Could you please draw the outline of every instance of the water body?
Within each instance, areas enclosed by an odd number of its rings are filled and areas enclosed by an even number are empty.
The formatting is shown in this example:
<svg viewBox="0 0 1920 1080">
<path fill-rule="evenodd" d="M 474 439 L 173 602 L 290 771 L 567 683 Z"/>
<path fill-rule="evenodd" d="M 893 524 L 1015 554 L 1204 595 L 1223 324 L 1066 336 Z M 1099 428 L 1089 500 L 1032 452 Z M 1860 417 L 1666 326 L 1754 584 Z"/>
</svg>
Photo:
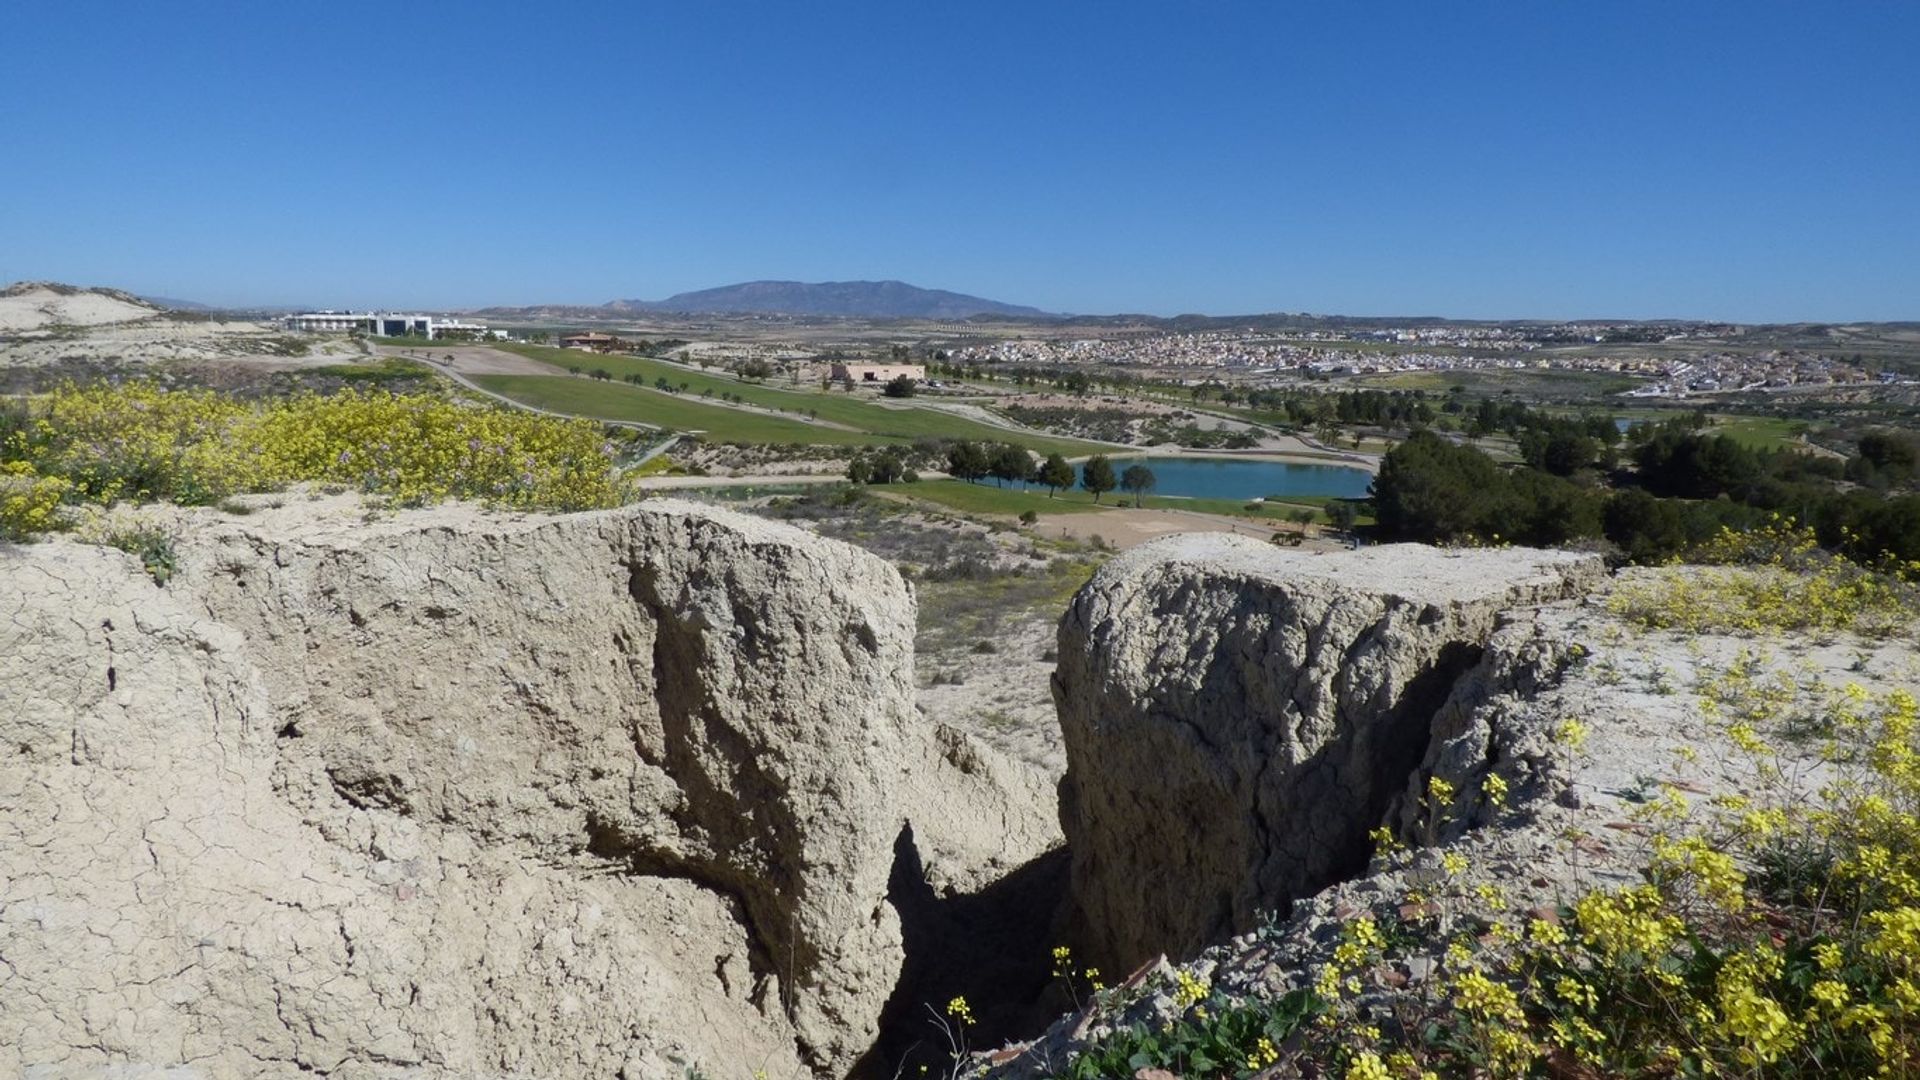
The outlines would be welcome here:
<svg viewBox="0 0 1920 1080">
<path fill-rule="evenodd" d="M 1133 464 L 1143 464 L 1154 472 L 1157 482 L 1151 494 L 1241 500 L 1266 497 L 1309 496 L 1366 497 L 1373 476 L 1364 469 L 1347 466 L 1220 458 L 1117 458 L 1112 459 L 1116 476 Z"/>
</svg>

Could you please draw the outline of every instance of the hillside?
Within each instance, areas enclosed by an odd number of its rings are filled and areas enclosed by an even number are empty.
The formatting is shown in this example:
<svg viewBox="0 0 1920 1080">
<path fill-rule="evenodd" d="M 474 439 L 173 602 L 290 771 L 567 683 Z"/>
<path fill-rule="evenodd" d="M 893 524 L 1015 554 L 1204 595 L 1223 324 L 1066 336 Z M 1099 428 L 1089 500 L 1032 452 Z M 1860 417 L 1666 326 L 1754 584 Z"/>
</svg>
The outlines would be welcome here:
<svg viewBox="0 0 1920 1080">
<path fill-rule="evenodd" d="M 137 321 L 161 314 L 159 309 L 135 296 L 115 289 L 85 288 L 46 282 L 17 282 L 0 291 L 0 332 L 35 332 L 57 327 L 92 326 Z"/>
<path fill-rule="evenodd" d="M 606 306 L 617 310 L 716 313 L 753 313 L 872 318 L 962 318 L 978 315 L 1043 317 L 1048 314 L 1032 307 L 1009 304 L 944 290 L 925 289 L 898 281 L 860 281 L 809 283 L 788 281 L 756 281 L 677 294 L 661 301 L 615 300 Z"/>
<path fill-rule="evenodd" d="M 308 340 L 285 334 L 272 322 L 251 320 L 237 313 L 186 310 L 179 301 L 152 301 L 119 289 L 76 286 L 51 282 L 20 282 L 0 288 L 0 374 L 0 386 L 13 393 L 72 377 L 96 374 L 105 366 L 248 360 L 283 366 L 291 362 L 325 364 L 332 358 L 360 355 L 358 347 L 344 339 Z"/>
</svg>

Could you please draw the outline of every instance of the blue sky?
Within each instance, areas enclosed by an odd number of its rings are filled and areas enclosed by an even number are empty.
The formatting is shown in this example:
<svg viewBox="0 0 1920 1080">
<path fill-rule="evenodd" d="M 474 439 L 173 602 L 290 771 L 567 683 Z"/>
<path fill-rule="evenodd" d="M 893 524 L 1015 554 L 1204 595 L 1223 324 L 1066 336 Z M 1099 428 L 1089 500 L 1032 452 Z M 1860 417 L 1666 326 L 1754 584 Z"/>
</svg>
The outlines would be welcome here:
<svg viewBox="0 0 1920 1080">
<path fill-rule="evenodd" d="M 161 4 L 15 4 L 0 82 L 0 281 L 40 277 L 212 302 L 443 307 L 646 298 L 747 279 L 894 278 L 1071 312 L 1437 314 L 1468 317 L 1697 316 L 1750 321 L 1920 318 L 1920 3 L 1640 3 L 1027 3 Z"/>
</svg>

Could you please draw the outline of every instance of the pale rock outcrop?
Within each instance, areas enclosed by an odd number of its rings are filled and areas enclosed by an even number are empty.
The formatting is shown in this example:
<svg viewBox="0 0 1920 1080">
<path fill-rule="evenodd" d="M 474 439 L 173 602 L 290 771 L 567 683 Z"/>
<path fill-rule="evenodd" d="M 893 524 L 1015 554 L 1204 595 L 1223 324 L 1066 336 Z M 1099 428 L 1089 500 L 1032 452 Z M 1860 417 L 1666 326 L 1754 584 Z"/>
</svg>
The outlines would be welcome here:
<svg viewBox="0 0 1920 1080">
<path fill-rule="evenodd" d="M 890 566 L 853 548 L 725 511 L 660 500 L 616 511 L 555 517 L 489 514 L 456 505 L 375 519 L 298 502 L 234 521 L 202 513 L 180 528 L 178 576 L 159 588 L 122 552 L 59 541 L 0 550 L 0 1074 L 60 1076 L 180 1066 L 190 1075 L 680 1076 L 683 1062 L 743 1071 L 840 1073 L 869 1045 L 902 964 L 899 922 L 885 897 L 896 841 L 910 816 L 954 816 L 959 824 L 928 823 L 955 875 L 1028 858 L 1050 838 L 996 804 L 1010 780 L 963 738 L 919 729 L 912 715 L 913 598 Z"/>
<path fill-rule="evenodd" d="M 1370 849 L 1367 837 L 1428 753 L 1431 722 L 1459 679 L 1475 667 L 1506 610 L 1576 596 L 1599 579 L 1603 567 L 1594 556 L 1517 549 L 1453 551 L 1403 544 L 1342 553 L 1289 551 L 1232 536 L 1188 535 L 1148 544 L 1111 561 L 1076 597 L 1061 624 L 1055 690 L 1069 762 L 1060 815 L 1073 858 L 1072 898 L 1085 949 L 1110 970 L 1124 970 L 1157 953 L 1186 955 L 1365 867 Z"/>
<path fill-rule="evenodd" d="M 1076 1054 L 1138 1027 L 1162 1031 L 1187 1012 L 1177 998 L 1177 970 L 1208 986 L 1218 1010 L 1271 1006 L 1296 989 L 1312 987 L 1359 916 L 1399 929 L 1385 977 L 1365 979 L 1353 1004 L 1388 1016 L 1437 991 L 1435 981 L 1457 975 L 1447 949 L 1463 933 L 1485 938 L 1489 918 L 1514 926 L 1600 890 L 1614 890 L 1645 882 L 1647 801 L 1656 791 L 1680 796 L 1700 810 L 1727 795 L 1797 811 L 1834 777 L 1828 742 L 1793 734 L 1832 708 L 1851 683 L 1875 697 L 1920 685 L 1920 654 L 1910 638 L 1650 631 L 1611 612 L 1608 594 L 1622 579 L 1640 585 L 1697 569 L 1627 570 L 1569 601 L 1506 611 L 1475 666 L 1460 678 L 1432 720 L 1426 753 L 1385 818 L 1409 846 L 1376 855 L 1355 875 L 1293 902 L 1289 914 L 1148 967 L 1090 1007 L 1059 1018 L 1013 1046 L 981 1054 L 959 1072 L 970 1080 L 1040 1080 L 1061 1075 Z M 1700 708 L 1732 670 L 1744 670 L 1766 693 L 1772 721 L 1758 732 L 1775 750 L 1759 757 L 1740 748 L 1723 713 Z M 1441 822 L 1413 812 L 1430 776 L 1450 781 L 1460 795 Z M 1495 773 L 1508 785 L 1503 806 L 1486 797 L 1482 784 Z M 1582 726 L 1578 738 L 1565 733 L 1569 720 Z"/>
</svg>

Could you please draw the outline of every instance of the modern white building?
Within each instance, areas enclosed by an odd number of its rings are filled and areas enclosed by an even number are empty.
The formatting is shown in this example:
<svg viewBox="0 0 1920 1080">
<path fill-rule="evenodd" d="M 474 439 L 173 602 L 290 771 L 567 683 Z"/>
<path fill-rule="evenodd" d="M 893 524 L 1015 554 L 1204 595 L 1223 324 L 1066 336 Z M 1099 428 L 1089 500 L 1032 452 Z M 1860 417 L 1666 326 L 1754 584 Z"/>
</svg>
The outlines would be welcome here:
<svg viewBox="0 0 1920 1080">
<path fill-rule="evenodd" d="M 285 329 L 318 333 L 341 333 L 358 332 L 387 337 L 424 337 L 431 340 L 449 336 L 489 337 L 490 331 L 485 324 L 423 314 L 388 312 L 343 312 L 330 310 L 289 315 L 282 320 Z"/>
</svg>

